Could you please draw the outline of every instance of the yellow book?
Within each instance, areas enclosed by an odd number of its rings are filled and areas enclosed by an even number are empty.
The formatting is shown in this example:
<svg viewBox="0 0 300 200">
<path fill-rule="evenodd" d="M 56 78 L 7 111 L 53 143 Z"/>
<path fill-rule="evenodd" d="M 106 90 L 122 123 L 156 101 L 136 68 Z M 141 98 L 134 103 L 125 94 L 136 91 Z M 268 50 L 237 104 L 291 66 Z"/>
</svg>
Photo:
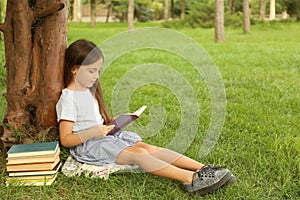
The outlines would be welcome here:
<svg viewBox="0 0 300 200">
<path fill-rule="evenodd" d="M 10 177 L 25 176 L 42 175 L 52 175 L 56 173 L 57 173 L 60 168 L 62 164 L 60 161 L 55 167 L 54 169 L 50 170 L 34 171 L 28 171 L 12 172 L 8 172 L 8 176 Z"/>
<path fill-rule="evenodd" d="M 31 181 L 31 179 L 25 180 L 16 180 L 6 181 L 6 186 L 39 186 L 50 185 L 54 182 L 57 177 L 57 173 L 58 174 L 57 172 L 52 178 L 48 179 L 41 180 L 41 179 L 36 180 L 32 179 Z"/>
<path fill-rule="evenodd" d="M 7 171 L 8 172 L 12 172 L 29 171 L 37 171 L 50 170 L 54 169 L 54 168 L 60 161 L 60 157 L 58 156 L 55 160 L 54 162 L 38 163 L 34 163 L 20 164 L 6 165 Z"/>
<path fill-rule="evenodd" d="M 7 165 L 19 164 L 34 163 L 55 162 L 54 161 L 56 160 L 60 153 L 60 149 L 58 148 L 54 154 L 47 155 L 31 156 L 17 157 L 9 158 L 5 159 L 7 160 Z"/>
<path fill-rule="evenodd" d="M 47 180 L 51 179 L 56 175 L 54 174 L 50 175 L 40 175 L 24 176 L 16 176 L 12 177 L 6 176 L 5 180 L 9 182 L 10 181 L 20 181 L 33 180 L 37 181 L 37 180 L 41 181 L 42 180 Z"/>
</svg>

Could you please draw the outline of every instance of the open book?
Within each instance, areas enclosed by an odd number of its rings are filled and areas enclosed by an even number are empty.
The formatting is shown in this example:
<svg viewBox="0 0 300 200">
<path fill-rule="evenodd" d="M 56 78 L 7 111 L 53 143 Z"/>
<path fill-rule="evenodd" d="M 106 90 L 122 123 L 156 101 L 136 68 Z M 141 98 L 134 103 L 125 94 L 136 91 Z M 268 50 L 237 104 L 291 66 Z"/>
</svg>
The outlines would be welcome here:
<svg viewBox="0 0 300 200">
<path fill-rule="evenodd" d="M 116 126 L 106 135 L 113 135 L 122 129 L 130 124 L 140 116 L 146 108 L 147 106 L 143 105 L 145 106 L 140 107 L 138 110 L 133 113 L 123 114 L 114 119 L 109 125 L 115 124 L 114 125 Z"/>
</svg>

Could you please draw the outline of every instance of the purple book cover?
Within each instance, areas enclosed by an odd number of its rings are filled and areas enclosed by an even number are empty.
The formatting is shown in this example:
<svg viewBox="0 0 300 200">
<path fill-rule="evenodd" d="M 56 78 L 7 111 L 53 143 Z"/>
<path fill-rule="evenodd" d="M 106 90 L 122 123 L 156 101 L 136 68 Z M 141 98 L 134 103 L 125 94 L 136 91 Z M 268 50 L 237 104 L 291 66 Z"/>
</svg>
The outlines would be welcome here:
<svg viewBox="0 0 300 200">
<path fill-rule="evenodd" d="M 119 116 L 113 121 L 108 125 L 114 124 L 116 126 L 106 135 L 113 135 L 125 127 L 130 124 L 139 117 L 142 112 L 146 109 L 146 106 L 142 106 L 142 107 L 138 109 L 135 113 L 131 114 L 123 114 Z"/>
</svg>

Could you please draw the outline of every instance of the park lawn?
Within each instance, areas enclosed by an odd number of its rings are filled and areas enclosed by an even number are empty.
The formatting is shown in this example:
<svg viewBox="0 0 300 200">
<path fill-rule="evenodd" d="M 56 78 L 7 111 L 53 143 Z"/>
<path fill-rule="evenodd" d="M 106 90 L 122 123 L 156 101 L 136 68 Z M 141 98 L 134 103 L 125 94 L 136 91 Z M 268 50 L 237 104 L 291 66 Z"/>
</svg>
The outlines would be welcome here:
<svg viewBox="0 0 300 200">
<path fill-rule="evenodd" d="M 237 177 L 236 183 L 231 186 L 203 197 L 203 199 L 300 199 L 300 161 L 299 156 L 300 152 L 299 123 L 300 95 L 299 91 L 300 83 L 300 23 L 265 23 L 267 24 L 253 26 L 250 34 L 244 35 L 241 30 L 233 29 L 226 30 L 226 44 L 214 44 L 213 39 L 213 29 L 195 29 L 183 28 L 177 30 L 198 42 L 208 53 L 218 68 L 225 86 L 227 103 L 226 110 L 226 119 L 220 136 L 212 151 L 206 156 L 200 159 L 198 154 L 203 138 L 203 134 L 210 124 L 210 106 L 209 92 L 202 80 L 194 72 L 192 67 L 185 61 L 168 52 L 149 50 L 141 50 L 132 52 L 121 57 L 113 63 L 111 68 L 101 78 L 106 101 L 111 109 L 111 95 L 115 86 L 124 74 L 138 64 L 150 62 L 149 57 L 153 58 L 158 62 L 169 66 L 175 69 L 186 78 L 194 89 L 201 108 L 201 115 L 198 132 L 185 154 L 204 163 L 210 163 L 218 165 L 226 165 Z M 0 196 L 4 199 L 153 199 L 202 199 L 198 196 L 187 194 L 178 182 L 146 174 L 133 174 L 127 173 L 111 175 L 108 180 L 92 179 L 81 177 L 68 178 L 60 174 L 53 186 L 41 187 L 5 187 L 4 181 L 5 169 L 5 160 L 3 156 L 0 160 L 0 170 L 3 176 L 0 177 Z M 129 109 L 133 110 L 144 104 L 152 106 L 159 104 L 164 106 L 167 114 L 167 121 L 158 135 L 145 137 L 145 141 L 164 147 L 173 136 L 180 124 L 180 113 L 179 100 L 168 88 L 149 84 L 132 93 Z M 97 24 L 97 28 L 91 29 L 88 24 L 70 24 L 68 32 L 68 43 L 80 38 L 84 38 L 94 41 L 97 45 L 116 34 L 127 30 L 127 24 L 112 24 Z M 1 93 L 5 93 L 4 68 L 0 67 L 0 74 Z M 6 101 L 1 96 L 0 101 L 0 121 L 5 112 Z M 151 120 L 147 110 L 138 123 L 145 124 Z M 159 23 L 136 24 L 140 28 L 151 26 L 160 27 Z M 3 67 L 3 45 L 1 44 L 1 64 Z M 62 159 L 66 158 L 67 150 L 63 148 Z"/>
</svg>

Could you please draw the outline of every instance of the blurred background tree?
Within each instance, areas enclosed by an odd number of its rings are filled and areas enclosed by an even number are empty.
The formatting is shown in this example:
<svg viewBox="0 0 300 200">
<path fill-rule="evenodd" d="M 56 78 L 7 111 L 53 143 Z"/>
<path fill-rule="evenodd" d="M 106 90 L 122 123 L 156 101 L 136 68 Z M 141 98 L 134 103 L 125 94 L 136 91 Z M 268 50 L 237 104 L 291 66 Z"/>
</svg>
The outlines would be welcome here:
<svg viewBox="0 0 300 200">
<path fill-rule="evenodd" d="M 215 10 L 215 0 L 162 0 L 134 0 L 134 21 L 140 22 L 157 21 L 165 21 L 161 24 L 165 27 L 180 28 L 178 27 L 209 28 L 214 28 Z M 265 21 L 273 20 L 272 15 L 270 17 L 271 7 L 275 10 L 274 20 L 279 20 L 283 19 L 290 20 L 296 20 L 300 21 L 300 0 L 275 0 L 275 4 L 270 4 L 272 0 L 249 0 L 249 6 L 250 20 L 251 24 L 262 23 Z M 105 13 L 100 14 L 105 16 L 105 22 L 109 22 L 109 19 L 113 18 L 113 21 L 126 22 L 128 21 L 128 4 L 129 0 L 73 0 L 69 0 L 69 14 L 69 18 L 79 22 L 80 11 L 86 7 L 92 7 L 89 9 L 99 9 L 100 7 L 106 9 L 106 11 L 100 11 Z M 243 27 L 243 11 L 243 1 L 239 0 L 224 0 L 224 25 L 227 27 L 239 28 Z M 92 26 L 95 26 L 97 16 L 95 17 L 92 15 L 99 15 L 99 12 L 92 11 L 87 14 L 94 20 L 91 20 Z M 81 6 L 77 4 L 80 1 Z"/>
<path fill-rule="evenodd" d="M 0 3 L 0 23 L 3 23 L 4 21 L 4 19 L 6 11 L 6 4 L 7 0 L 1 0 Z M 1 31 L 0 34 L 0 41 L 3 40 L 3 36 Z"/>
</svg>

